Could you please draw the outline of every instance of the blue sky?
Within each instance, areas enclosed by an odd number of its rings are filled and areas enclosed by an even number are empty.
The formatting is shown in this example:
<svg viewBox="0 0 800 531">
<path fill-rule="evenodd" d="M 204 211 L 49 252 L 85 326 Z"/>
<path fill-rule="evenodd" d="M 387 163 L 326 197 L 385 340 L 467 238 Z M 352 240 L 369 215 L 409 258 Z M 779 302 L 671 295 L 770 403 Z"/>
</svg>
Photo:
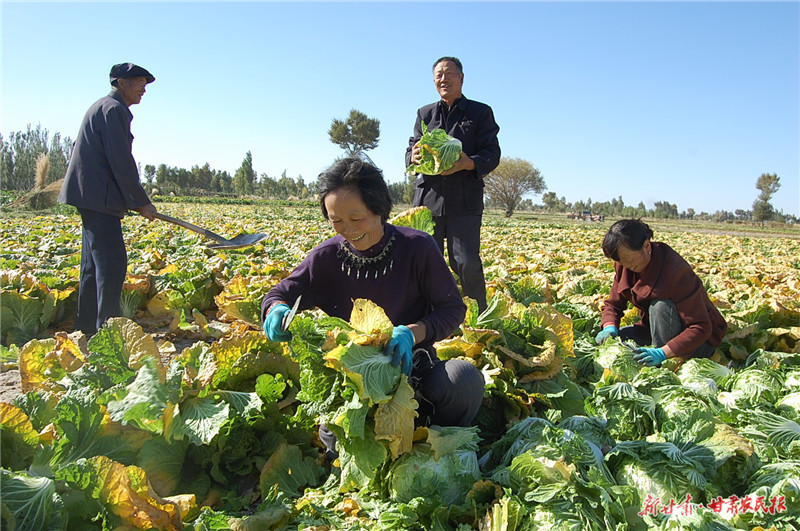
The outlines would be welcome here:
<svg viewBox="0 0 800 531">
<path fill-rule="evenodd" d="M 189 168 L 206 163 L 233 174 L 249 150 L 257 173 L 278 177 L 283 173 L 310 181 L 342 152 L 326 135 L 332 119 L 345 117 L 353 107 L 381 121 L 380 147 L 368 153 L 392 183 L 403 179 L 405 151 L 418 107 L 437 100 L 430 67 L 438 56 L 457 55 L 465 65 L 464 95 L 492 105 L 499 126 L 502 155 L 526 159 L 541 171 L 548 189 L 569 200 L 605 201 L 621 196 L 628 205 L 668 201 L 685 210 L 705 211 L 750 209 L 758 193 L 754 184 L 761 173 L 778 173 L 782 186 L 771 202 L 779 210 L 800 216 L 800 2 L 356 2 L 243 2 L 27 3 L 2 1 L 2 23 L 2 135 L 25 130 L 28 123 L 74 138 L 87 106 L 108 92 L 108 71 L 114 63 L 130 61 L 149 69 L 157 79 L 133 111 L 134 155 L 139 163 Z"/>
</svg>

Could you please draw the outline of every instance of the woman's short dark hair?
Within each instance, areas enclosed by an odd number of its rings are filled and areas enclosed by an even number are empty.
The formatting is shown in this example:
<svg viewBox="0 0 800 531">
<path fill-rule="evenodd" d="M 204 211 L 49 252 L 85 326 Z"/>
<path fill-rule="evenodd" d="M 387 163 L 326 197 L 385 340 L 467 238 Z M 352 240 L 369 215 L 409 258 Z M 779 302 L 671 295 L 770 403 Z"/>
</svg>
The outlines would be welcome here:
<svg viewBox="0 0 800 531">
<path fill-rule="evenodd" d="M 621 244 L 634 251 L 642 249 L 645 241 L 653 238 L 653 232 L 650 227 L 639 219 L 624 219 L 616 222 L 610 227 L 604 238 L 602 245 L 603 251 L 605 256 L 615 261 L 619 261 L 618 249 Z"/>
<path fill-rule="evenodd" d="M 359 192 L 362 200 L 371 212 L 381 217 L 382 222 L 386 222 L 389 218 L 393 204 L 389 191 L 381 170 L 369 163 L 357 158 L 344 158 L 338 160 L 318 176 L 318 195 L 323 215 L 328 220 L 328 214 L 325 204 L 325 199 L 328 194 L 341 188 L 351 188 Z"/>
</svg>

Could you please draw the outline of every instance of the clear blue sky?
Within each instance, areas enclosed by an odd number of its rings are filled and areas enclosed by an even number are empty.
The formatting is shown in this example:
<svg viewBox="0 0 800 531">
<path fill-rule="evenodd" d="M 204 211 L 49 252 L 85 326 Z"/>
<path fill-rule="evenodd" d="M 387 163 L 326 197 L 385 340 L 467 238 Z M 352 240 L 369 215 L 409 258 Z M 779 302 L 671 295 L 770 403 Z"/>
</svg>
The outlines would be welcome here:
<svg viewBox="0 0 800 531">
<path fill-rule="evenodd" d="M 442 55 L 458 55 L 465 67 L 464 95 L 492 105 L 498 122 L 503 156 L 527 159 L 541 171 L 548 189 L 569 200 L 606 201 L 621 195 L 627 205 L 665 200 L 696 211 L 750 209 L 758 193 L 754 185 L 761 172 L 778 173 L 782 186 L 771 202 L 786 213 L 800 215 L 800 2 L 546 2 L 340 3 L 204 2 L 68 3 L 12 2 L 2 1 L 2 134 L 25 130 L 28 123 L 74 138 L 86 108 L 109 90 L 108 71 L 114 63 L 130 61 L 149 69 L 157 78 L 133 112 L 134 154 L 139 163 L 189 168 L 208 162 L 213 168 L 234 173 L 250 150 L 256 172 L 278 177 L 283 172 L 310 181 L 342 152 L 326 135 L 333 117 L 344 118 L 353 107 L 381 121 L 380 147 L 368 153 L 392 183 L 403 179 L 404 153 L 418 107 L 438 99 L 432 80 L 431 63 Z"/>
</svg>

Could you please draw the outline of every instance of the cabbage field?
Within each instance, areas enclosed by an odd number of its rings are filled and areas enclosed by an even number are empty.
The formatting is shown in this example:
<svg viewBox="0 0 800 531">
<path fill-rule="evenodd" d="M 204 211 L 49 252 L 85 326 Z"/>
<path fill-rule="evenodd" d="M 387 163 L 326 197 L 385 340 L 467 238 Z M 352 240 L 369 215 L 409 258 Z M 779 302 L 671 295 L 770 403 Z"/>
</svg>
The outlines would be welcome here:
<svg viewBox="0 0 800 531">
<path fill-rule="evenodd" d="M 4 376 L 19 373 L 20 393 L 0 404 L 0 518 L 3 530 L 225 530 L 640 530 L 800 530 L 800 231 L 718 232 L 711 226 L 649 221 L 657 241 L 667 242 L 692 264 L 729 324 L 729 333 L 712 360 L 668 361 L 658 368 L 640 367 L 620 342 L 593 343 L 614 270 L 599 246 L 610 222 L 590 223 L 550 217 L 486 215 L 481 241 L 490 307 L 480 315 L 472 300 L 461 329 L 436 345 L 440 358 L 464 358 L 483 371 L 486 383 L 484 402 L 472 427 L 414 427 L 417 403 L 408 381 L 381 351 L 393 328 L 380 307 L 359 299 L 349 322 L 314 311 L 301 312 L 291 324 L 291 343 L 271 343 L 259 329 L 260 299 L 316 245 L 333 234 L 315 205 L 213 205 L 158 203 L 158 210 L 230 237 L 242 232 L 269 234 L 252 248 L 212 251 L 198 235 L 167 223 L 131 216 L 123 221 L 130 259 L 121 317 L 112 319 L 91 339 L 73 332 L 80 253 L 80 219 L 74 214 L 0 218 L 0 360 Z M 330 463 L 316 434 L 321 420 L 337 435 L 338 459 Z M 400 217 L 396 223 L 431 228 L 424 211 Z"/>
</svg>

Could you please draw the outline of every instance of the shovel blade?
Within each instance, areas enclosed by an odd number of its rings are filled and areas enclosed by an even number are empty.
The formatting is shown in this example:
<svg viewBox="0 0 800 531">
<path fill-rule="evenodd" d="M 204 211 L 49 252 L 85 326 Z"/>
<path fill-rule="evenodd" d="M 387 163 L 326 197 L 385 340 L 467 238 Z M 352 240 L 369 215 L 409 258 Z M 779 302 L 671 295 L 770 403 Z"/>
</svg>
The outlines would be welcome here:
<svg viewBox="0 0 800 531">
<path fill-rule="evenodd" d="M 210 249 L 233 249 L 251 246 L 266 238 L 267 235 L 263 233 L 249 234 L 242 233 L 229 240 L 219 243 L 211 244 L 207 246 Z"/>
</svg>

